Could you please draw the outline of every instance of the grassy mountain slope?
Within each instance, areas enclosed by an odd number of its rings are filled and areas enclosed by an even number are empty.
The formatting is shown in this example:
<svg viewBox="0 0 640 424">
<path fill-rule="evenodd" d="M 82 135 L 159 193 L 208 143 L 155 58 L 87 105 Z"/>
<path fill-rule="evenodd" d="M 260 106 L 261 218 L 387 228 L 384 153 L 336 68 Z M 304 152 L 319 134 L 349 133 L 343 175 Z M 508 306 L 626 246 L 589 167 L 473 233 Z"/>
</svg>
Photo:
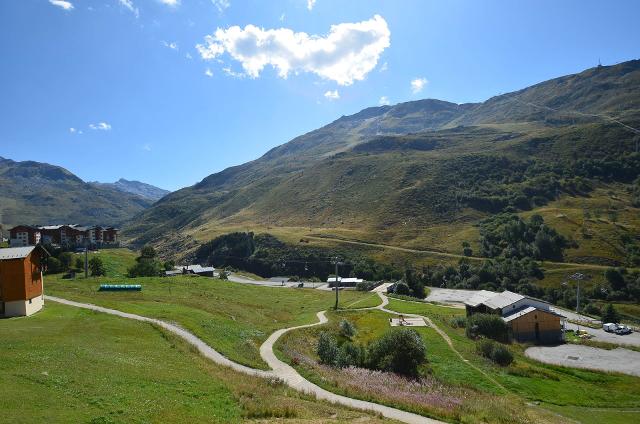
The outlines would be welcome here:
<svg viewBox="0 0 640 424">
<path fill-rule="evenodd" d="M 461 240 L 476 241 L 478 220 L 507 209 L 524 215 L 543 210 L 559 199 L 583 199 L 586 204 L 597 195 L 601 215 L 609 213 L 610 206 L 615 203 L 621 218 L 638 212 L 627 195 L 640 169 L 640 159 L 634 153 L 637 134 L 614 119 L 633 127 L 640 127 L 640 60 L 613 66 L 593 68 L 579 74 L 559 78 L 477 104 L 458 105 L 433 99 L 366 109 L 276 147 L 257 160 L 213 174 L 196 185 L 171 194 L 135 218 L 127 228 L 127 234 L 139 243 L 153 242 L 161 246 L 171 233 L 170 250 L 182 249 L 232 230 L 268 231 L 294 244 L 303 236 L 318 235 L 429 250 L 459 253 Z M 624 254 L 619 246 L 602 245 L 597 248 L 583 247 L 576 259 L 590 263 L 624 263 Z M 620 224 L 613 219 L 610 224 L 626 226 L 637 234 L 636 220 Z M 611 202 L 612 192 L 627 200 Z M 577 227 L 567 222 L 560 230 Z M 591 238 L 581 246 L 595 245 Z"/>
<path fill-rule="evenodd" d="M 85 182 L 64 168 L 47 164 L 30 161 L 20 162 L 0 158 L 0 223 L 9 226 L 20 224 L 71 223 L 90 225 L 119 225 L 149 206 L 152 202 L 139 196 L 107 187 L 99 187 Z"/>
</svg>

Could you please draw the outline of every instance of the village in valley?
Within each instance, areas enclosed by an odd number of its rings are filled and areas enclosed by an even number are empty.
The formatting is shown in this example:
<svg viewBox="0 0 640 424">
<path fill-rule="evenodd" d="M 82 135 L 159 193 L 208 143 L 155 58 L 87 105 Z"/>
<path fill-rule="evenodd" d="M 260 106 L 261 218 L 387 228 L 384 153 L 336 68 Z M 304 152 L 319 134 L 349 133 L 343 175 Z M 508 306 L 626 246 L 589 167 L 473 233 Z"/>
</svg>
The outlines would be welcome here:
<svg viewBox="0 0 640 424">
<path fill-rule="evenodd" d="M 471 2 L 276 0 L 270 2 L 151 0 L 41 0 L 37 2 L 0 2 L 3 100 L 0 104 L 0 423 L 50 424 L 191 423 L 625 424 L 640 423 L 640 113 L 639 4 L 625 0 L 613 6 L 595 1 L 537 2 Z"/>
</svg>

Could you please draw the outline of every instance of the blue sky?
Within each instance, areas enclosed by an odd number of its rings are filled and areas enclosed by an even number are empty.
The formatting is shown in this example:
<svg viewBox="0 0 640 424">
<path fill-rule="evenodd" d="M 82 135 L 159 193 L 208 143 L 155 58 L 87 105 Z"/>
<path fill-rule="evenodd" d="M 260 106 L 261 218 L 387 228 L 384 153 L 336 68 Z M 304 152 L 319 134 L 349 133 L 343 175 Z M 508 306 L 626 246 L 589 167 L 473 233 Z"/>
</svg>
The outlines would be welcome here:
<svg viewBox="0 0 640 424">
<path fill-rule="evenodd" d="M 436 98 L 460 103 L 479 101 L 554 77 L 583 70 L 599 63 L 612 64 L 640 57 L 640 1 L 603 2 L 595 1 L 437 1 L 417 0 L 370 1 L 294 0 L 68 0 L 0 0 L 0 156 L 17 160 L 37 160 L 63 166 L 84 179 L 111 182 L 121 177 L 144 181 L 172 190 L 192 184 L 212 173 L 257 158 L 271 148 L 343 116 L 385 102 L 395 103 L 423 98 Z"/>
</svg>

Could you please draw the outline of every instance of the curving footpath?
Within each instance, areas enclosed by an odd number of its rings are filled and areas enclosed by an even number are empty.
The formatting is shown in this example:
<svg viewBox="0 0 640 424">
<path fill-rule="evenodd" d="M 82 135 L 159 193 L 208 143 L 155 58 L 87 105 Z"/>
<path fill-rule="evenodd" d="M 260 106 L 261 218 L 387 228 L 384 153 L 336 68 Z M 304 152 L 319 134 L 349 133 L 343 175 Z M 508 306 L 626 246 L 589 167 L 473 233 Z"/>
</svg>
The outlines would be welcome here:
<svg viewBox="0 0 640 424">
<path fill-rule="evenodd" d="M 234 362 L 219 353 L 193 334 L 175 325 L 156 319 L 102 307 L 91 304 L 81 303 L 47 295 L 46 300 L 71 306 L 95 311 L 156 325 L 178 336 L 197 348 L 201 354 L 215 363 L 231 368 L 236 371 L 250 375 L 265 378 L 278 378 L 296 390 L 313 395 L 318 399 L 327 401 L 360 410 L 377 413 L 387 418 L 393 419 L 410 424 L 445 424 L 440 421 L 394 408 L 371 402 L 351 398 L 330 392 L 312 383 L 304 378 L 292 367 L 277 358 L 273 351 L 273 345 L 285 333 L 292 330 L 320 325 L 328 321 L 324 311 L 317 313 L 318 322 L 311 324 L 282 329 L 275 332 L 260 346 L 260 353 L 262 357 L 272 369 L 271 371 L 256 370 Z M 388 303 L 388 299 L 380 293 L 383 303 L 377 307 L 365 309 L 383 309 Z"/>
</svg>

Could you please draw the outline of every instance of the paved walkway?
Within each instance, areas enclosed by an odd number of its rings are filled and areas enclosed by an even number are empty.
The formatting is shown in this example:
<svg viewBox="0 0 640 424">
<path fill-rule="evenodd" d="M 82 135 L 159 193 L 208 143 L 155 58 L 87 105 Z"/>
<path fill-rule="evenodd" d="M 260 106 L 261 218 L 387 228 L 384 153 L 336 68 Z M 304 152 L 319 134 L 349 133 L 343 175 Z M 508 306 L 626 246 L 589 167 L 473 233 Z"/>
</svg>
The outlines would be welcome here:
<svg viewBox="0 0 640 424">
<path fill-rule="evenodd" d="M 542 362 L 570 367 L 600 370 L 618 372 L 636 376 L 640 376 L 640 352 L 619 348 L 608 350 L 578 345 L 566 344 L 553 347 L 530 347 L 525 351 L 525 355 L 531 358 Z"/>
<path fill-rule="evenodd" d="M 261 356 L 273 370 L 271 371 L 256 370 L 234 362 L 223 356 L 193 334 L 175 325 L 156 319 L 106 308 L 95 305 L 76 302 L 51 296 L 45 296 L 46 300 L 80 308 L 96 311 L 156 325 L 180 337 L 197 348 L 202 355 L 216 363 L 246 374 L 266 378 L 277 378 L 282 380 L 292 388 L 313 395 L 318 399 L 324 400 L 360 410 L 378 413 L 387 418 L 393 419 L 410 424 L 443 424 L 442 422 L 419 415 L 375 403 L 354 399 L 327 391 L 305 379 L 292 367 L 278 359 L 273 351 L 273 345 L 282 335 L 291 330 L 319 325 L 326 323 L 327 319 L 324 311 L 317 313 L 318 322 L 311 324 L 279 330 L 273 333 L 263 344 L 260 349 Z M 381 305 L 372 309 L 383 309 L 388 303 L 387 297 L 379 294 L 383 301 Z"/>
</svg>

